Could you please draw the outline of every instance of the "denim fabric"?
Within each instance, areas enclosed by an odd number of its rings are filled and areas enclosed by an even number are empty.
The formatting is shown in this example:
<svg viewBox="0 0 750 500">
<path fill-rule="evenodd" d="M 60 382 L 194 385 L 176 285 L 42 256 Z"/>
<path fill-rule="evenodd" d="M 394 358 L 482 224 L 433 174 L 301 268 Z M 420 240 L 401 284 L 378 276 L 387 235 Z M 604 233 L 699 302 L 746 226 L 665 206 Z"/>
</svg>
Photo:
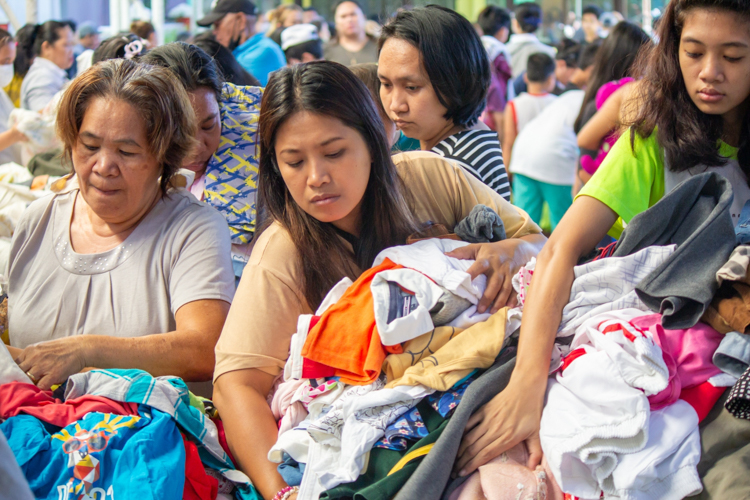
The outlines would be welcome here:
<svg viewBox="0 0 750 500">
<path fill-rule="evenodd" d="M 735 226 L 736 242 L 738 245 L 742 245 L 750 243 L 750 201 L 747 201 L 743 207 L 738 224 Z"/>
</svg>

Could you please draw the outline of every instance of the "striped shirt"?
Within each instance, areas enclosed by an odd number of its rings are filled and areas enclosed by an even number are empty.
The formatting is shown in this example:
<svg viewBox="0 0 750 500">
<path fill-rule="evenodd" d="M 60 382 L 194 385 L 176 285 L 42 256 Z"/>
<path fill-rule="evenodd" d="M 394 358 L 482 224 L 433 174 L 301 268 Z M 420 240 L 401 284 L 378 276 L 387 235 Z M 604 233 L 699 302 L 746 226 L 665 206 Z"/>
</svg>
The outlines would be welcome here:
<svg viewBox="0 0 750 500">
<path fill-rule="evenodd" d="M 510 185 L 503 160 L 501 146 L 496 132 L 489 130 L 465 130 L 457 133 L 443 140 L 434 147 L 432 151 L 444 157 L 455 161 L 510 202 L 511 191 Z"/>
</svg>

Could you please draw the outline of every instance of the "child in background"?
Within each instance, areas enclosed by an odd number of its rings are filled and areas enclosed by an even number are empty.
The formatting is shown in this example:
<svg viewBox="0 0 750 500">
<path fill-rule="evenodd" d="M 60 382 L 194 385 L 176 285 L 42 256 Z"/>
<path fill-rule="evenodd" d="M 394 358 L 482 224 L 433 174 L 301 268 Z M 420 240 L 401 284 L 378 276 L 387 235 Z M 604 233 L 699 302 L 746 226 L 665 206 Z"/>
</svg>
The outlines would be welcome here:
<svg viewBox="0 0 750 500">
<path fill-rule="evenodd" d="M 497 131 L 501 142 L 503 137 L 503 114 L 507 101 L 508 82 L 511 78 L 512 72 L 510 65 L 510 55 L 505 45 L 509 37 L 510 32 L 511 18 L 510 14 L 507 10 L 490 4 L 478 15 L 478 24 L 484 33 L 481 40 L 491 62 L 491 81 L 486 100 L 487 104 L 481 120 L 492 130 Z"/>
<path fill-rule="evenodd" d="M 556 85 L 555 74 L 556 64 L 553 58 L 542 52 L 529 55 L 527 66 L 527 71 L 524 78 L 527 84 L 528 92 L 523 93 L 508 103 L 507 111 L 504 115 L 504 138 L 502 147 L 505 157 L 505 163 L 510 166 L 512 148 L 517 136 L 529 122 L 539 115 L 544 108 L 556 99 L 556 96 L 550 93 Z"/>
</svg>

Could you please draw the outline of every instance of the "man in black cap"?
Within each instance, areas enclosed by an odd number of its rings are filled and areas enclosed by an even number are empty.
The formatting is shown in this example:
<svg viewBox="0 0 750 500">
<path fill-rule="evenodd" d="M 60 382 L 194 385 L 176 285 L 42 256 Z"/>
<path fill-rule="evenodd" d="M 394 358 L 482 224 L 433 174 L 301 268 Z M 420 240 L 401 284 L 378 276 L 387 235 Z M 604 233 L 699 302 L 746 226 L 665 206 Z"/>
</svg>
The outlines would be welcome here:
<svg viewBox="0 0 750 500">
<path fill-rule="evenodd" d="M 255 4 L 249 0 L 219 0 L 214 2 L 212 10 L 202 19 L 196 23 L 200 26 L 213 26 L 213 32 L 218 42 L 230 50 L 241 65 L 259 80 L 263 87 L 267 84 L 269 74 L 287 65 L 283 51 L 275 42 L 260 33 L 255 34 L 255 26 L 257 10 Z"/>
</svg>

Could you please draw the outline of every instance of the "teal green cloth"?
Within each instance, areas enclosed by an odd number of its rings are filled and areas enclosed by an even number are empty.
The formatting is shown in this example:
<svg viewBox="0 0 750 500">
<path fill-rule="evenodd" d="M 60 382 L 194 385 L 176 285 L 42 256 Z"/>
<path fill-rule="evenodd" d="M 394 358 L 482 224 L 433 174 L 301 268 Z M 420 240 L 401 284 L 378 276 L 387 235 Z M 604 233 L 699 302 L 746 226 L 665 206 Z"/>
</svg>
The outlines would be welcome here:
<svg viewBox="0 0 750 500">
<path fill-rule="evenodd" d="M 403 152 L 420 150 L 420 144 L 419 140 L 413 139 L 408 137 L 403 134 L 403 132 L 399 131 L 399 138 L 394 146 L 393 146 L 392 150 L 393 154 Z"/>
<path fill-rule="evenodd" d="M 517 173 L 513 176 L 513 196 L 514 204 L 526 212 L 537 225 L 541 223 L 544 201 L 549 207 L 551 228 L 553 231 L 567 210 L 572 205 L 572 185 L 555 185 L 535 180 Z"/>
<path fill-rule="evenodd" d="M 425 424 L 430 433 L 405 451 L 397 451 L 381 448 L 373 448 L 370 454 L 367 471 L 354 482 L 340 485 L 321 494 L 320 500 L 341 500 L 345 499 L 364 500 L 388 500 L 393 498 L 414 472 L 425 457 L 416 458 L 405 465 L 399 470 L 389 476 L 388 474 L 404 455 L 430 444 L 434 444 L 442 433 L 449 420 L 442 417 L 432 408 L 425 398 L 417 406 Z"/>
</svg>

